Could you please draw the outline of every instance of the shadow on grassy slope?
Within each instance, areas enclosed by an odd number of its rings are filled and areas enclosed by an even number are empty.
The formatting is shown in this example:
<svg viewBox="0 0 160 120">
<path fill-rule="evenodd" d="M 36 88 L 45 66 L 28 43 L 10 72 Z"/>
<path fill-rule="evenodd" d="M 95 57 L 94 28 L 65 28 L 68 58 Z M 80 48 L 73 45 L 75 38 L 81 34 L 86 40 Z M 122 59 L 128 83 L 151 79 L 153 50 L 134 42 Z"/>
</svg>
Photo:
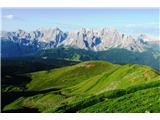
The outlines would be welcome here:
<svg viewBox="0 0 160 120">
<path fill-rule="evenodd" d="M 1 108 L 2 106 L 2 110 L 4 106 L 12 102 L 20 97 L 28 97 L 40 94 L 44 94 L 50 92 L 51 91 L 55 91 L 55 93 L 59 94 L 61 93 L 57 91 L 61 89 L 57 88 L 51 88 L 53 89 L 49 89 L 41 91 L 29 91 L 15 92 L 2 92 L 1 95 L 2 99 L 1 100 L 1 106 L 2 104 Z M 23 110 L 25 109 L 24 107 Z"/>
</svg>

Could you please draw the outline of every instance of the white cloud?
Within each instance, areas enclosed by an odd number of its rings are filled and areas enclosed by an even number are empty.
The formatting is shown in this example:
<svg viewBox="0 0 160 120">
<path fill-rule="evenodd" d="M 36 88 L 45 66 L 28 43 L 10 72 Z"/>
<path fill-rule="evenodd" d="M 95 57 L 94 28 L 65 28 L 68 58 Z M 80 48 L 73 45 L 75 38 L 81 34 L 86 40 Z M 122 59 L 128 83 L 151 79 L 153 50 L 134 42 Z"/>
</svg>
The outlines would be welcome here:
<svg viewBox="0 0 160 120">
<path fill-rule="evenodd" d="M 148 28 L 152 27 L 156 27 L 160 24 L 157 23 L 151 22 L 150 23 L 146 23 L 138 24 L 127 24 L 123 27 L 129 28 L 140 27 L 146 28 L 150 27 Z"/>
<path fill-rule="evenodd" d="M 6 19 L 11 20 L 17 17 L 14 16 L 16 15 L 10 14 L 8 15 L 4 15 L 3 18 Z"/>
</svg>

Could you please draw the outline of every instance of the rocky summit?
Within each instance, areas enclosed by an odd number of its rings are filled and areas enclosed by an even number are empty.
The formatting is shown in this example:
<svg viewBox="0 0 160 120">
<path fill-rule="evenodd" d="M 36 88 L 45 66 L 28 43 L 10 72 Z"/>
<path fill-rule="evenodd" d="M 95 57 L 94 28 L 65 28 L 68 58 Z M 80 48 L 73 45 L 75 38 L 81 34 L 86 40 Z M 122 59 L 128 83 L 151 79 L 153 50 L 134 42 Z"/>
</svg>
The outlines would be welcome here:
<svg viewBox="0 0 160 120">
<path fill-rule="evenodd" d="M 116 30 L 117 29 L 109 28 L 103 28 L 95 29 L 81 28 L 81 29 L 69 32 L 64 32 L 58 28 L 49 28 L 47 29 L 38 29 L 34 31 L 30 32 L 27 32 L 23 30 L 19 30 L 14 32 L 2 32 L 1 35 L 1 40 L 4 41 L 9 41 L 17 44 L 21 46 L 31 46 L 36 48 L 45 49 L 56 48 L 61 46 L 66 47 L 73 47 L 87 50 L 100 51 L 106 50 L 114 48 L 123 48 L 131 51 L 142 52 L 149 48 L 151 48 L 156 45 L 158 45 L 157 43 L 158 39 L 155 37 L 143 34 L 136 36 L 127 35 Z"/>
</svg>

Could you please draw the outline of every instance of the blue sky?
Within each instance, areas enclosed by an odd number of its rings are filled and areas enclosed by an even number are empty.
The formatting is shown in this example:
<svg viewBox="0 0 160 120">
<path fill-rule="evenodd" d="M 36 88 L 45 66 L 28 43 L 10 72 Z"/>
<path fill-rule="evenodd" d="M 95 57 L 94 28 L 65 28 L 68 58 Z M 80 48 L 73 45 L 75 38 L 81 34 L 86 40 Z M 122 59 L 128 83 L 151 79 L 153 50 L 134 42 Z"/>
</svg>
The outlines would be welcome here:
<svg viewBox="0 0 160 120">
<path fill-rule="evenodd" d="M 70 31 L 81 28 L 82 27 L 92 28 L 111 27 L 118 29 L 118 30 L 127 34 L 135 35 L 143 33 L 159 36 L 159 17 L 160 13 L 158 8 L 3 8 L 2 11 L 2 30 L 9 31 L 14 31 L 19 29 L 23 29 L 27 31 L 31 31 L 40 28 L 54 27 L 58 27 L 64 31 Z"/>
</svg>

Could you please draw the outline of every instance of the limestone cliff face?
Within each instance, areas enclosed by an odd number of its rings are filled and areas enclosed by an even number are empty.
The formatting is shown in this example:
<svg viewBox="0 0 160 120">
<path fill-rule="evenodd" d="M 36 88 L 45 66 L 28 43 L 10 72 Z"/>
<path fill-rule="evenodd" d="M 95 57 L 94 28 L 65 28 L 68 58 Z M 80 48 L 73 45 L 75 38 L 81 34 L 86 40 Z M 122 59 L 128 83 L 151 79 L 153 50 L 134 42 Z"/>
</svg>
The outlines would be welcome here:
<svg viewBox="0 0 160 120">
<path fill-rule="evenodd" d="M 64 32 L 58 28 L 50 28 L 46 29 L 40 29 L 30 32 L 26 32 L 23 30 L 19 30 L 15 32 L 2 32 L 1 35 L 1 40 L 6 41 L 11 41 L 19 44 L 20 45 L 29 46 L 33 46 L 38 48 L 45 49 L 55 48 L 61 46 L 66 47 L 64 46 L 70 47 L 74 47 L 87 50 L 100 51 L 106 50 L 114 48 L 123 48 L 129 50 L 138 52 L 142 52 L 146 50 L 145 49 L 154 47 L 152 46 L 155 42 L 158 45 L 157 43 L 158 39 L 144 34 L 142 34 L 138 36 L 129 36 L 119 32 L 116 29 L 110 28 L 93 29 L 83 28 L 70 32 Z"/>
</svg>

